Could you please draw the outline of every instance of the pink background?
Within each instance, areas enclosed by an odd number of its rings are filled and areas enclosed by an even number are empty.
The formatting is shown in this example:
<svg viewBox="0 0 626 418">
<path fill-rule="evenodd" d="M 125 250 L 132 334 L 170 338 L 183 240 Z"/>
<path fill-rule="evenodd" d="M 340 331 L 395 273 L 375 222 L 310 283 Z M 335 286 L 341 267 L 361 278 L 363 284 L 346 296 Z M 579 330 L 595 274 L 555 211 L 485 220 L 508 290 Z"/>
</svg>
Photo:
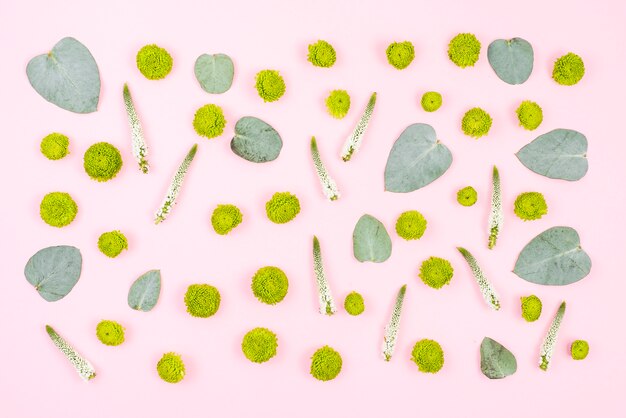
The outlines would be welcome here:
<svg viewBox="0 0 626 418">
<path fill-rule="evenodd" d="M 0 417 L 401 416 L 484 417 L 521 416 L 620 417 L 626 413 L 618 403 L 625 387 L 623 300 L 624 218 L 624 143 L 623 131 L 625 7 L 621 1 L 529 1 L 508 5 L 499 0 L 462 2 L 320 1 L 204 1 L 8 2 L 0 3 L 2 51 L 0 109 L 3 116 L 1 282 Z M 77 116 L 46 102 L 29 86 L 24 70 L 29 59 L 48 50 L 62 37 L 75 36 L 91 50 L 100 68 L 102 87 L 98 112 Z M 520 250 L 534 235 L 557 224 L 575 227 L 594 264 L 590 276 L 572 286 L 548 288 L 527 283 L 510 272 Z M 451 169 L 432 185 L 408 195 L 383 192 L 383 172 L 389 148 L 405 127 L 414 122 L 430 123 L 455 157 Z M 589 138 L 589 172 L 579 183 L 550 180 L 530 172 L 518 162 L 513 153 L 539 135 L 557 127 L 581 130 Z M 24 279 L 23 265 L 39 248 L 61 244 L 79 246 L 84 257 L 82 277 L 68 297 L 56 303 L 46 303 Z M 358 263 L 352 255 L 351 232 L 358 218 L 366 212 L 379 218 L 392 233 L 396 217 L 410 208 L 423 212 L 429 224 L 423 239 L 409 243 L 392 234 L 393 256 L 384 264 Z M 235 157 L 228 147 L 236 119 L 246 115 L 259 116 L 279 130 L 285 145 L 278 160 L 262 166 Z M 512 87 L 499 80 L 488 65 L 485 49 L 493 39 L 523 36 L 535 46 L 535 69 L 527 84 Z M 365 296 L 366 312 L 353 318 L 342 310 L 330 318 L 317 313 L 317 295 L 312 270 L 311 235 L 320 237 L 331 287 L 338 305 L 352 289 Z M 209 95 L 199 87 L 192 70 L 197 55 L 219 52 L 232 56 L 236 70 L 233 88 L 223 95 Z M 105 139 L 121 149 L 125 165 L 115 180 L 105 183 L 91 181 L 82 170 L 82 154 L 91 144 Z M 486 335 L 511 348 L 518 360 L 518 373 L 502 381 L 490 381 L 480 373 L 478 347 Z M 150 149 L 151 174 L 143 176 L 135 166 L 121 93 L 124 81 L 130 85 Z M 291 281 L 284 302 L 272 307 L 257 302 L 249 289 L 251 275 L 264 264 L 282 267 Z M 176 167 L 193 142 L 200 147 L 175 210 L 164 224 L 155 227 L 151 221 Z M 39 220 L 38 207 L 43 194 L 53 191 L 69 191 L 79 203 L 79 215 L 68 228 L 54 229 Z M 135 312 L 126 305 L 127 290 L 135 278 L 149 269 L 161 269 L 163 280 L 161 297 L 153 312 Z M 279 335 L 279 355 L 260 366 L 246 360 L 239 349 L 243 334 L 255 326 L 267 326 Z M 147 81 L 135 68 L 135 53 L 146 43 L 158 43 L 174 56 L 173 72 L 163 81 Z M 182 299 L 189 283 L 215 284 L 222 293 L 222 309 L 211 319 L 190 318 Z M 506 222 L 496 250 L 486 249 L 491 165 L 501 168 Z M 51 324 L 97 367 L 97 379 L 84 384 L 48 339 L 43 324 Z M 361 151 L 346 165 L 337 156 L 372 91 L 378 91 L 378 103 Z M 494 313 L 483 302 L 475 282 L 455 247 L 461 245 L 473 252 L 500 293 L 503 309 Z M 447 43 L 457 32 L 474 32 L 484 45 L 476 67 L 460 70 L 446 58 Z M 381 360 L 380 346 L 396 292 L 403 283 L 409 284 L 395 357 L 389 364 Z M 196 108 L 208 103 L 222 105 L 228 122 L 224 135 L 211 141 L 197 137 L 190 124 Z M 342 353 L 345 367 L 335 381 L 322 383 L 309 376 L 310 354 L 327 343 Z M 445 349 L 445 367 L 436 375 L 421 374 L 410 360 L 412 345 L 421 338 L 437 339 Z M 290 224 L 274 225 L 265 218 L 264 202 L 277 190 L 297 193 L 303 212 Z M 551 81 L 552 61 L 570 50 L 583 56 L 588 71 L 581 83 L 568 89 Z M 456 271 L 450 286 L 438 291 L 428 288 L 416 277 L 420 262 L 433 255 L 450 259 Z M 315 134 L 324 159 L 344 195 L 337 203 L 325 201 L 310 161 L 308 140 Z M 539 346 L 561 299 L 569 303 L 550 372 L 537 368 Z M 538 221 L 524 224 L 512 212 L 513 199 L 523 191 L 540 191 L 547 196 L 550 214 Z M 268 67 L 282 71 L 288 91 L 277 103 L 264 104 L 253 89 L 255 73 Z M 236 203 L 244 213 L 244 223 L 226 238 L 213 233 L 209 220 L 212 209 L 219 203 Z M 462 113 L 474 105 L 484 107 L 495 119 L 489 135 L 476 141 L 460 133 Z M 160 381 L 154 367 L 163 352 L 181 352 L 189 373 L 179 385 Z M 47 161 L 38 151 L 40 139 L 54 130 L 69 135 L 71 155 L 62 161 Z M 318 69 L 306 62 L 307 44 L 323 38 L 334 44 L 339 59 L 332 69 Z M 102 232 L 120 228 L 128 237 L 131 249 L 112 261 L 98 252 L 96 242 Z M 413 41 L 417 57 L 408 69 L 399 72 L 386 63 L 384 50 L 391 41 Z M 544 108 L 544 122 L 535 133 L 518 128 L 514 110 L 523 99 L 535 100 Z M 325 113 L 323 98 L 334 88 L 348 89 L 354 105 L 345 120 L 334 120 Z M 104 346 L 95 337 L 95 325 L 102 319 L 119 320 L 127 329 L 127 341 L 117 348 Z M 519 297 L 534 293 L 544 300 L 544 316 L 530 325 L 520 318 Z M 429 115 L 418 106 L 422 92 L 440 90 L 445 101 L 440 111 Z M 592 348 L 587 361 L 575 362 L 568 355 L 568 345 L 576 338 L 588 339 Z M 455 202 L 455 191 L 469 184 L 479 191 L 479 204 L 466 209 Z"/>
</svg>

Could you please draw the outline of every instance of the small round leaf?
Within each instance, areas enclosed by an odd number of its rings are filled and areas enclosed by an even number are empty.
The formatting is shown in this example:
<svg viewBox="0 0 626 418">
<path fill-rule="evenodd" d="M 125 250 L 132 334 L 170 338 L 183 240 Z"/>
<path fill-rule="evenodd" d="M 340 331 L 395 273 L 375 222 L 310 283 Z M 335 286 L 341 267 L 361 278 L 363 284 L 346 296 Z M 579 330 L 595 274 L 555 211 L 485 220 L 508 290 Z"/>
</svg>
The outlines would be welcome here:
<svg viewBox="0 0 626 418">
<path fill-rule="evenodd" d="M 515 85 L 524 83 L 529 78 L 533 69 L 534 53 L 531 44 L 522 38 L 514 38 L 508 40 L 500 39 L 493 41 L 488 48 L 488 61 L 498 77 L 503 81 L 509 84 Z"/>
<path fill-rule="evenodd" d="M 380 263 L 385 261 L 391 256 L 392 246 L 391 240 L 383 224 L 371 215 L 365 214 L 360 218 L 355 227 L 353 233 L 353 250 L 355 258 L 361 262 L 372 261 L 370 262 Z"/>
<path fill-rule="evenodd" d="M 159 270 L 151 270 L 139 277 L 132 285 L 129 291 L 128 298 L 128 305 L 133 309 L 147 312 L 153 309 L 157 302 L 160 294 L 161 284 L 161 275 Z"/>
<path fill-rule="evenodd" d="M 73 288 L 79 279 L 82 267 L 82 257 L 79 250 L 75 247 L 71 246 L 55 246 L 42 249 L 33 255 L 28 261 L 25 267 L 24 273 L 28 282 L 34 287 L 45 300 L 50 302 L 59 300 L 66 296 Z"/>
<path fill-rule="evenodd" d="M 279 155 L 282 148 L 282 139 L 276 130 L 271 126 L 265 122 L 255 117 L 247 116 L 242 118 L 236 123 L 235 130 L 235 135 L 231 141 L 231 149 L 237 155 L 249 161 L 257 163 L 262 163 L 275 160 Z"/>
<path fill-rule="evenodd" d="M 234 66 L 230 57 L 224 54 L 202 54 L 196 60 L 194 68 L 195 75 L 202 88 L 207 92 L 213 94 L 220 94 L 229 90 L 232 84 L 234 75 Z"/>
</svg>

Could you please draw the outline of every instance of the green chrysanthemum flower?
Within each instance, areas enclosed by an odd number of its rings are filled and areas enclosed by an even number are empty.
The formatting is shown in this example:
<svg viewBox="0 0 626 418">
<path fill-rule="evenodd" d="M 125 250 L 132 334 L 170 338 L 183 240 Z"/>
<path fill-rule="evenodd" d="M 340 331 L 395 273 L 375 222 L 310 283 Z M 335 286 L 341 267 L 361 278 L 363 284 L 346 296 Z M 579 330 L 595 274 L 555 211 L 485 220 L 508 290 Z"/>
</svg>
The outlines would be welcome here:
<svg viewBox="0 0 626 418">
<path fill-rule="evenodd" d="M 257 327 L 251 330 L 244 336 L 241 347 L 246 358 L 255 363 L 263 363 L 268 361 L 276 355 L 278 343 L 276 334 L 266 328 Z"/>
<path fill-rule="evenodd" d="M 208 104 L 199 108 L 194 115 L 193 125 L 194 129 L 198 135 L 211 139 L 220 136 L 223 132 L 226 125 L 226 121 L 221 107 L 214 104 Z"/>
<path fill-rule="evenodd" d="M 421 99 L 421 105 L 423 109 L 427 112 L 433 112 L 437 110 L 441 107 L 442 103 L 442 96 L 439 92 L 430 91 L 425 93 L 424 93 Z"/>
<path fill-rule="evenodd" d="M 323 40 L 319 40 L 319 41 L 308 46 L 308 61 L 312 63 L 314 66 L 326 68 L 332 67 L 336 61 L 336 52 L 331 44 Z"/>
<path fill-rule="evenodd" d="M 48 135 L 43 138 L 40 145 L 40 150 L 43 155 L 47 158 L 51 160 L 58 160 L 64 157 L 68 154 L 69 140 L 67 136 L 60 133 L 55 132 Z"/>
<path fill-rule="evenodd" d="M 63 227 L 68 225 L 73 221 L 77 214 L 78 208 L 76 203 L 68 193 L 60 192 L 53 192 L 44 196 L 40 204 L 40 216 L 44 222 L 51 226 L 58 227 Z"/>
<path fill-rule="evenodd" d="M 184 363 L 180 355 L 173 352 L 165 353 L 157 364 L 157 371 L 161 379 L 169 383 L 177 383 L 183 380 L 186 371 Z"/>
<path fill-rule="evenodd" d="M 268 219 L 275 223 L 280 224 L 286 223 L 294 219 L 300 213 L 300 204 L 298 198 L 294 195 L 288 192 L 276 192 L 266 204 L 266 211 Z"/>
<path fill-rule="evenodd" d="M 101 252 L 108 257 L 113 258 L 117 257 L 122 251 L 128 249 L 128 242 L 124 234 L 118 230 L 102 233 L 98 240 L 98 247 Z"/>
<path fill-rule="evenodd" d="M 359 315 L 364 312 L 365 309 L 364 300 L 361 294 L 353 291 L 346 296 L 344 303 L 344 307 L 347 312 L 351 315 L 355 316 Z"/>
<path fill-rule="evenodd" d="M 464 206 L 472 206 L 476 203 L 477 199 L 477 192 L 472 186 L 468 186 L 461 189 L 457 192 L 457 199 L 458 203 Z"/>
<path fill-rule="evenodd" d="M 340 119 L 346 116 L 350 108 L 351 103 L 349 94 L 344 90 L 332 90 L 326 100 L 326 106 L 329 114 L 335 118 Z"/>
<path fill-rule="evenodd" d="M 542 123 L 543 119 L 543 115 L 542 108 L 536 103 L 528 100 L 522 102 L 516 111 L 519 122 L 522 127 L 528 130 L 534 130 Z"/>
<path fill-rule="evenodd" d="M 583 340 L 575 340 L 572 344 L 570 349 L 571 355 L 574 360 L 582 360 L 586 358 L 589 352 L 589 345 L 587 341 Z"/>
<path fill-rule="evenodd" d="M 215 232 L 221 235 L 225 235 L 238 226 L 242 221 L 243 217 L 241 212 L 237 206 L 230 204 L 218 205 L 214 210 L 211 217 L 211 222 Z"/>
<path fill-rule="evenodd" d="M 274 70 L 263 70 L 256 74 L 256 88 L 259 95 L 265 102 L 273 102 L 279 100 L 284 94 L 286 90 L 285 81 L 278 71 Z"/>
<path fill-rule="evenodd" d="M 449 284 L 453 276 L 454 270 L 449 261 L 445 259 L 437 257 L 430 257 L 430 258 L 422 262 L 420 269 L 419 276 L 424 283 L 430 287 L 436 289 L 440 289 L 445 285 Z"/>
<path fill-rule="evenodd" d="M 481 44 L 476 37 L 476 36 L 470 33 L 460 33 L 451 40 L 448 47 L 448 56 L 453 63 L 462 68 L 473 66 L 478 61 L 481 48 Z"/>
<path fill-rule="evenodd" d="M 427 222 L 423 215 L 419 212 L 414 210 L 408 211 L 401 214 L 397 220 L 395 227 L 397 234 L 402 238 L 406 240 L 415 240 L 422 237 L 427 227 Z"/>
<path fill-rule="evenodd" d="M 215 314 L 220 307 L 221 297 L 219 290 L 215 287 L 208 284 L 191 284 L 187 290 L 184 299 L 187 309 L 187 311 L 191 316 L 201 318 L 207 318 Z"/>
<path fill-rule="evenodd" d="M 137 67 L 142 74 L 147 78 L 151 80 L 157 80 L 165 78 L 171 71 L 173 64 L 173 60 L 170 54 L 164 49 L 154 44 L 143 46 L 138 52 L 136 58 Z"/>
<path fill-rule="evenodd" d="M 553 71 L 552 77 L 558 84 L 570 86 L 578 83 L 583 77 L 585 73 L 585 67 L 582 58 L 576 54 L 570 52 L 566 55 L 562 56 L 555 61 Z"/>
<path fill-rule="evenodd" d="M 423 339 L 415 343 L 412 353 L 412 359 L 416 364 L 421 372 L 428 373 L 436 373 L 441 370 L 444 364 L 444 353 L 439 343 L 433 340 L 427 339 Z"/>
<path fill-rule="evenodd" d="M 99 322 L 96 328 L 96 334 L 98 339 L 104 344 L 110 346 L 117 346 L 121 344 L 125 341 L 124 328 L 118 322 L 108 320 L 104 320 Z"/>
<path fill-rule="evenodd" d="M 322 381 L 328 381 L 334 379 L 340 372 L 342 368 L 342 358 L 340 354 L 332 348 L 328 346 L 324 346 L 315 352 L 312 357 L 310 372 L 313 377 Z"/>
<path fill-rule="evenodd" d="M 521 309 L 522 317 L 528 322 L 533 322 L 539 319 L 541 315 L 542 309 L 542 302 L 538 297 L 534 295 L 529 296 L 520 298 L 521 302 Z"/>
<path fill-rule="evenodd" d="M 271 266 L 267 266 L 259 269 L 253 277 L 251 286 L 254 296 L 260 301 L 267 304 L 272 305 L 276 304 L 282 301 L 288 292 L 288 279 L 285 273 L 277 267 Z"/>
<path fill-rule="evenodd" d="M 539 219 L 548 212 L 548 207 L 544 197 L 540 192 L 527 192 L 519 195 L 516 199 L 514 205 L 514 213 L 522 220 L 526 221 Z"/>
<path fill-rule="evenodd" d="M 89 177 L 96 181 L 103 182 L 113 179 L 121 169 L 123 162 L 120 152 L 116 147 L 109 143 L 105 142 L 99 142 L 89 147 L 84 154 L 84 168 Z"/>
<path fill-rule="evenodd" d="M 415 52 L 413 44 L 409 41 L 405 41 L 403 42 L 397 42 L 391 43 L 388 47 L 386 51 L 387 58 L 389 63 L 394 67 L 399 70 L 404 69 L 409 66 L 415 57 Z"/>
<path fill-rule="evenodd" d="M 466 112 L 462 120 L 462 129 L 465 134 L 474 138 L 478 138 L 487 135 L 492 125 L 492 118 L 488 113 L 481 108 L 475 107 Z"/>
</svg>

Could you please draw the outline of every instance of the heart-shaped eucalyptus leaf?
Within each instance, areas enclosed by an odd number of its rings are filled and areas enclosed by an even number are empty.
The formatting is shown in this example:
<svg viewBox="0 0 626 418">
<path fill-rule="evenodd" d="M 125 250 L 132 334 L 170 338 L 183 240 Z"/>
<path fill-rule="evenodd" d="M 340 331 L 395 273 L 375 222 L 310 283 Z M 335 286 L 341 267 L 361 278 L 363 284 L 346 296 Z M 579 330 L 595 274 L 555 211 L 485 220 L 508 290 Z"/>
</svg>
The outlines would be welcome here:
<svg viewBox="0 0 626 418">
<path fill-rule="evenodd" d="M 28 261 L 25 267 L 24 273 L 28 282 L 34 287 L 45 300 L 50 302 L 59 300 L 66 296 L 73 288 L 79 279 L 82 267 L 82 257 L 79 250 L 75 247 L 71 246 L 55 246 L 42 249 L 33 255 Z"/>
<path fill-rule="evenodd" d="M 591 266 L 591 259 L 581 247 L 578 233 L 571 227 L 553 227 L 536 236 L 525 246 L 519 255 L 514 268 L 514 273 L 526 281 L 542 285 L 567 285 L 579 281 L 590 273 Z"/>
<path fill-rule="evenodd" d="M 392 246 L 391 240 L 383 224 L 371 215 L 365 214 L 358 221 L 353 232 L 353 250 L 355 258 L 361 262 L 371 261 L 376 263 L 380 263 L 385 261 L 391 256 Z"/>
<path fill-rule="evenodd" d="M 237 155 L 251 162 L 260 163 L 272 161 L 278 157 L 282 148 L 282 139 L 276 130 L 271 126 L 265 122 L 255 117 L 247 116 L 242 118 L 236 123 L 235 130 L 235 135 L 231 141 L 231 149 Z"/>
<path fill-rule="evenodd" d="M 217 94 L 223 93 L 230 89 L 233 81 L 234 73 L 234 66 L 230 57 L 224 54 L 202 54 L 196 60 L 194 68 L 195 75 L 202 88 L 208 93 Z"/>
<path fill-rule="evenodd" d="M 530 43 L 521 38 L 514 38 L 508 40 L 500 39 L 493 41 L 488 48 L 488 61 L 498 77 L 503 81 L 509 84 L 515 85 L 524 83 L 532 73 L 534 57 L 533 49 Z"/>
<path fill-rule="evenodd" d="M 77 113 L 91 113 L 97 110 L 101 85 L 98 67 L 91 53 L 84 45 L 74 38 L 67 37 L 60 40 L 48 53 L 37 56 L 29 61 L 26 70 L 29 81 L 33 88 L 46 100 L 64 109 Z"/>
<path fill-rule="evenodd" d="M 147 312 L 153 309 L 157 302 L 160 294 L 161 284 L 161 275 L 159 270 L 150 270 L 138 278 L 132 285 L 129 291 L 128 298 L 128 305 L 133 309 Z"/>
<path fill-rule="evenodd" d="M 488 337 L 485 337 L 482 342 L 480 347 L 481 363 L 481 370 L 485 376 L 491 379 L 499 379 L 504 378 L 515 373 L 517 369 L 517 362 L 515 357 L 512 352 L 496 341 Z"/>
<path fill-rule="evenodd" d="M 452 156 L 447 147 L 437 140 L 435 130 L 428 124 L 415 123 L 405 129 L 393 145 L 388 158 L 384 174 L 385 182 L 385 187 L 387 191 L 403 193 L 412 192 L 429 184 L 445 173 L 452 163 Z"/>
</svg>

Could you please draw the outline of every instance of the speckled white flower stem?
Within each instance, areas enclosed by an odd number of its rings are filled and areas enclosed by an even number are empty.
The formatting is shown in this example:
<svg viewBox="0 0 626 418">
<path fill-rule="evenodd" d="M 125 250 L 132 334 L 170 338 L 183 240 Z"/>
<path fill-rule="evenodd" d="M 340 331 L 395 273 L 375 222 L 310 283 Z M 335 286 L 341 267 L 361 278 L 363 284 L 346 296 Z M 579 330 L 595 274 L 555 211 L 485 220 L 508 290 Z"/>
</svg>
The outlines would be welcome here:
<svg viewBox="0 0 626 418">
<path fill-rule="evenodd" d="M 542 370 L 547 371 L 555 349 L 559 330 L 566 308 L 566 303 L 563 301 L 559 307 L 548 332 L 544 339 L 540 352 L 539 366 Z"/>
<path fill-rule="evenodd" d="M 350 136 L 347 139 L 344 145 L 341 155 L 342 160 L 346 162 L 350 160 L 353 154 L 359 149 L 373 112 L 376 102 L 377 93 L 375 91 L 371 96 L 365 109 L 361 117 Z"/>
<path fill-rule="evenodd" d="M 53 342 L 71 363 L 84 381 L 88 381 L 96 377 L 96 373 L 94 367 L 85 359 L 65 340 L 50 326 L 46 324 L 46 331 Z"/>
<path fill-rule="evenodd" d="M 325 196 L 331 201 L 337 200 L 340 196 L 339 191 L 335 182 L 330 176 L 326 168 L 321 159 L 317 145 L 315 137 L 311 137 L 311 153 L 313 162 L 322 187 Z"/>
<path fill-rule="evenodd" d="M 477 261 L 471 253 L 462 247 L 457 247 L 458 250 L 462 255 L 470 267 L 472 273 L 478 284 L 483 297 L 485 301 L 493 310 L 500 310 L 500 303 L 496 292 L 491 283 L 486 278 Z"/>
<path fill-rule="evenodd" d="M 171 211 L 175 203 L 183 183 L 183 181 L 191 163 L 195 156 L 197 149 L 197 144 L 194 144 L 180 165 L 169 187 L 165 198 L 161 206 L 156 213 L 154 223 L 158 224 L 166 219 L 168 215 Z"/>
<path fill-rule="evenodd" d="M 139 165 L 139 169 L 145 174 L 147 174 L 149 170 L 149 165 L 147 159 L 147 146 L 144 137 L 141 123 L 136 112 L 130 91 L 127 84 L 125 82 L 123 89 L 123 97 L 131 131 L 132 148 L 132 152 Z"/>
<path fill-rule="evenodd" d="M 382 349 L 382 353 L 385 361 L 390 361 L 393 355 L 397 339 L 400 324 L 403 302 L 406 290 L 406 285 L 403 285 L 397 293 L 396 299 L 392 315 L 388 324 L 385 328 L 385 332 Z"/>
<path fill-rule="evenodd" d="M 502 202 L 500 178 L 498 170 L 494 165 L 492 175 L 492 190 L 491 209 L 489 217 L 489 233 L 488 248 L 491 249 L 495 246 L 498 236 L 502 229 L 504 220 Z"/>
<path fill-rule="evenodd" d="M 319 309 L 321 314 L 331 315 L 335 313 L 337 310 L 335 303 L 332 296 L 328 282 L 325 276 L 322 257 L 321 250 L 318 238 L 314 235 L 313 240 L 313 255 L 314 271 L 316 279 L 319 297 Z"/>
</svg>

